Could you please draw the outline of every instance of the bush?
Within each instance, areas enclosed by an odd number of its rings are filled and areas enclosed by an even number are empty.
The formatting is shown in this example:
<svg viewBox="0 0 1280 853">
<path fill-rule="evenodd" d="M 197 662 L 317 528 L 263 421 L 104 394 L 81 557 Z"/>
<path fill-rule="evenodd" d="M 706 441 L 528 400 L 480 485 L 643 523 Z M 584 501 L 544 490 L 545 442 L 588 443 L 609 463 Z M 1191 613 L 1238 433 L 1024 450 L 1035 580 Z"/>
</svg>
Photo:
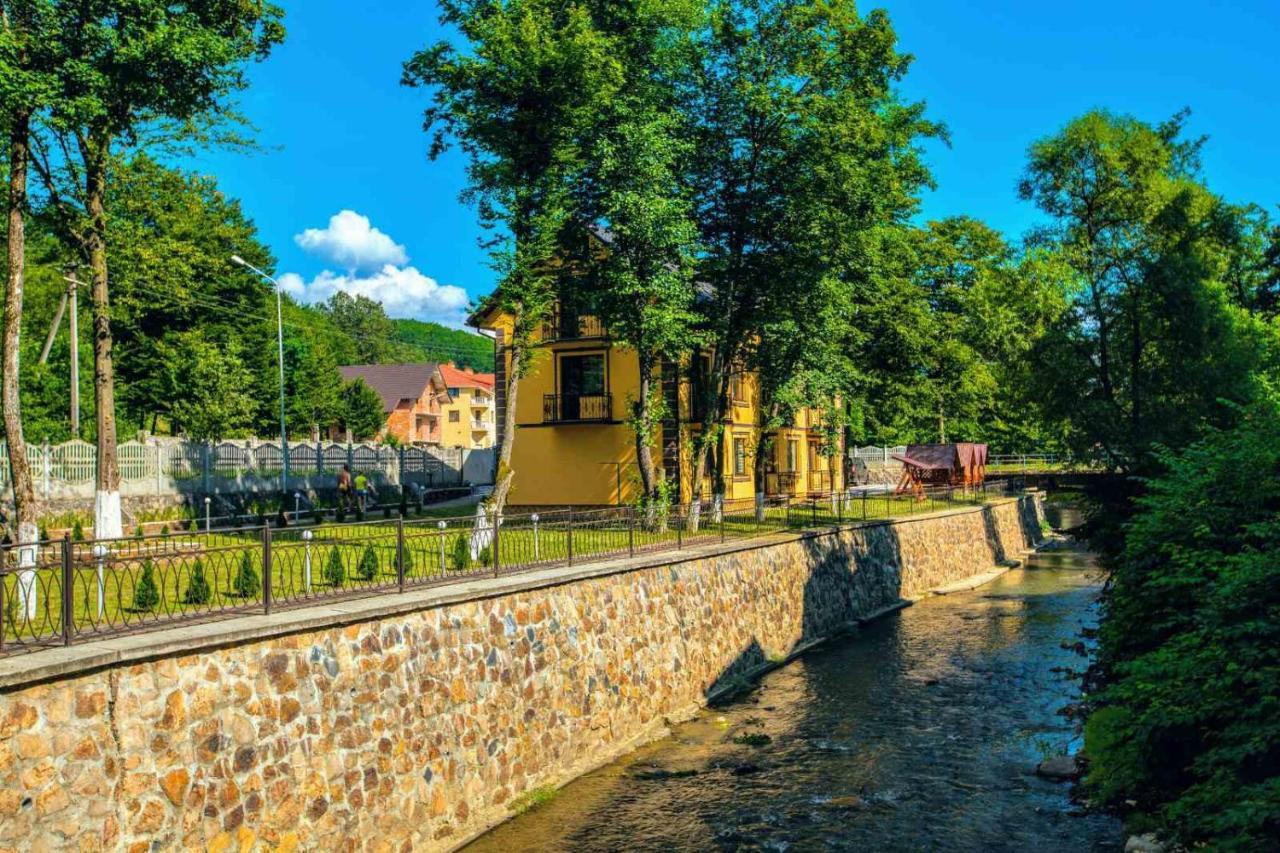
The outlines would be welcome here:
<svg viewBox="0 0 1280 853">
<path fill-rule="evenodd" d="M 142 540 L 145 534 L 143 528 L 141 524 L 136 525 L 134 533 L 134 538 L 138 540 Z"/>
<path fill-rule="evenodd" d="M 250 551 L 243 551 L 241 560 L 237 574 L 234 580 L 233 589 L 236 595 L 245 598 L 251 598 L 257 596 L 261 589 L 261 582 Z"/>
<path fill-rule="evenodd" d="M 345 522 L 346 514 L 345 509 L 340 502 L 335 511 L 335 522 L 340 524 Z"/>
<path fill-rule="evenodd" d="M 478 556 L 478 563 L 484 566 L 488 566 L 492 565 L 491 545 L 486 545 L 480 552 Z"/>
<path fill-rule="evenodd" d="M 392 518 L 392 506 L 388 504 L 383 507 L 384 519 L 389 520 Z"/>
<path fill-rule="evenodd" d="M 346 570 L 339 547 L 335 546 L 329 552 L 323 573 L 323 580 L 332 587 L 342 587 L 346 580 Z"/>
<path fill-rule="evenodd" d="M 464 570 L 470 567 L 470 554 L 468 537 L 464 534 L 459 534 L 453 538 L 451 567 L 456 570 Z"/>
<path fill-rule="evenodd" d="M 170 529 L 167 524 L 162 526 L 162 528 L 160 532 L 162 536 L 168 536 L 170 533 Z"/>
<path fill-rule="evenodd" d="M 152 611 L 159 602 L 160 597 L 155 578 L 155 570 L 153 562 L 149 559 L 144 562 L 140 578 L 135 588 L 133 598 L 133 606 L 136 611 Z"/>
<path fill-rule="evenodd" d="M 198 524 L 196 519 L 192 518 L 189 522 L 187 528 L 188 532 L 193 533 L 198 533 Z"/>
<path fill-rule="evenodd" d="M 1124 535 L 1123 549 L 1114 559 L 1099 634 L 1098 658 L 1092 673 L 1094 707 L 1085 726 L 1085 748 L 1091 763 L 1086 781 L 1092 801 L 1126 813 L 1134 830 L 1155 829 L 1172 849 L 1275 850 L 1280 821 L 1280 663 L 1280 517 L 1280 399 L 1272 397 L 1244 410 L 1235 429 L 1214 431 L 1182 451 L 1161 453 L 1162 474 L 1148 481 Z"/>
<path fill-rule="evenodd" d="M 182 603 L 190 605 L 200 605 L 207 604 L 211 598 L 211 590 L 206 577 L 203 561 L 197 557 L 192 567 L 189 581 Z"/>
<path fill-rule="evenodd" d="M 44 542 L 49 541 L 49 535 L 47 527 L 43 524 L 39 524 L 37 536 L 39 541 Z"/>
<path fill-rule="evenodd" d="M 78 518 L 73 524 L 71 535 L 72 541 L 81 542 L 85 540 L 82 522 Z"/>
<path fill-rule="evenodd" d="M 314 523 L 319 524 L 323 522 L 323 511 L 318 508 L 313 508 L 310 513 L 311 518 Z"/>
<path fill-rule="evenodd" d="M 375 579 L 379 570 L 379 558 L 374 548 L 370 545 L 364 549 L 357 567 L 357 574 L 362 580 L 371 581 Z"/>
</svg>

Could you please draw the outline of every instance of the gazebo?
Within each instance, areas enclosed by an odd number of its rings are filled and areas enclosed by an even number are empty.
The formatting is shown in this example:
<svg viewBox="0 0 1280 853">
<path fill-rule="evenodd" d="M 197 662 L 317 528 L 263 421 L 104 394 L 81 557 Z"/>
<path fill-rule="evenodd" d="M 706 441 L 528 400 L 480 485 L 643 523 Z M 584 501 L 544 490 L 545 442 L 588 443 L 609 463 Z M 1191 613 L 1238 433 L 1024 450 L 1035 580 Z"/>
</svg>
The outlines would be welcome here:
<svg viewBox="0 0 1280 853">
<path fill-rule="evenodd" d="M 893 454 L 892 458 L 903 463 L 904 471 L 894 494 L 913 494 L 920 499 L 925 498 L 925 487 L 943 485 L 968 489 L 979 486 L 984 482 L 987 456 L 987 445 L 974 443 L 953 443 L 949 444 L 927 444 L 909 445 L 904 453 Z"/>
</svg>

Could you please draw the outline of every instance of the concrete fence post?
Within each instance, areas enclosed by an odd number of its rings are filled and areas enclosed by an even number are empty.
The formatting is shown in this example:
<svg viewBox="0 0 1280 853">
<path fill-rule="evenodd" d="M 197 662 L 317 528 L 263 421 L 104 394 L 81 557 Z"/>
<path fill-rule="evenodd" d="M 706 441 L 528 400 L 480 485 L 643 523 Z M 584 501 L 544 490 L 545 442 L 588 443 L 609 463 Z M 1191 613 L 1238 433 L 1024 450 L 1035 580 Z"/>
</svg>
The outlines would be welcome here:
<svg viewBox="0 0 1280 853">
<path fill-rule="evenodd" d="M 52 490 L 52 451 L 49 443 L 46 439 L 42 447 L 42 479 L 43 493 L 45 497 L 51 496 Z"/>
<path fill-rule="evenodd" d="M 211 483 L 211 467 L 212 447 L 211 442 L 207 441 L 201 443 L 202 489 L 206 494 L 210 491 Z"/>
</svg>

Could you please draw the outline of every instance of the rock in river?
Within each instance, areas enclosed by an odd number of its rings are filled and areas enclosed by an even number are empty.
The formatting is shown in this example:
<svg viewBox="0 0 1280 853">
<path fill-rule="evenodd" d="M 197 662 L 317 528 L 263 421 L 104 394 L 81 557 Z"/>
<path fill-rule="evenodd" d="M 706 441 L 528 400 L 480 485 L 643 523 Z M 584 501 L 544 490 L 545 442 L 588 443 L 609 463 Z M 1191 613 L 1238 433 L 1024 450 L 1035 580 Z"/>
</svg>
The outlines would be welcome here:
<svg viewBox="0 0 1280 853">
<path fill-rule="evenodd" d="M 1080 763 L 1074 756 L 1056 755 L 1045 759 L 1036 766 L 1035 772 L 1039 776 L 1057 781 L 1066 781 L 1073 780 L 1079 777 L 1081 773 Z"/>
</svg>

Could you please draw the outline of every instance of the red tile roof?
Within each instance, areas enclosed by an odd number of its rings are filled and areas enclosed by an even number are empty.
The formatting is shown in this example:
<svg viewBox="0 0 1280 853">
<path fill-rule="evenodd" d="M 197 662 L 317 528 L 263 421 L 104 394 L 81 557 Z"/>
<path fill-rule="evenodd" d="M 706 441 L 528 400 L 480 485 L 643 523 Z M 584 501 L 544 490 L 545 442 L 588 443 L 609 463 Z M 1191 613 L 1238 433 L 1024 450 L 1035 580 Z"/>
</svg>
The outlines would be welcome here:
<svg viewBox="0 0 1280 853">
<path fill-rule="evenodd" d="M 472 387 L 492 392 L 495 384 L 495 377 L 493 373 L 478 373 L 470 370 L 458 368 L 450 364 L 441 364 L 439 366 L 447 386 L 451 388 L 458 387 Z"/>
</svg>

